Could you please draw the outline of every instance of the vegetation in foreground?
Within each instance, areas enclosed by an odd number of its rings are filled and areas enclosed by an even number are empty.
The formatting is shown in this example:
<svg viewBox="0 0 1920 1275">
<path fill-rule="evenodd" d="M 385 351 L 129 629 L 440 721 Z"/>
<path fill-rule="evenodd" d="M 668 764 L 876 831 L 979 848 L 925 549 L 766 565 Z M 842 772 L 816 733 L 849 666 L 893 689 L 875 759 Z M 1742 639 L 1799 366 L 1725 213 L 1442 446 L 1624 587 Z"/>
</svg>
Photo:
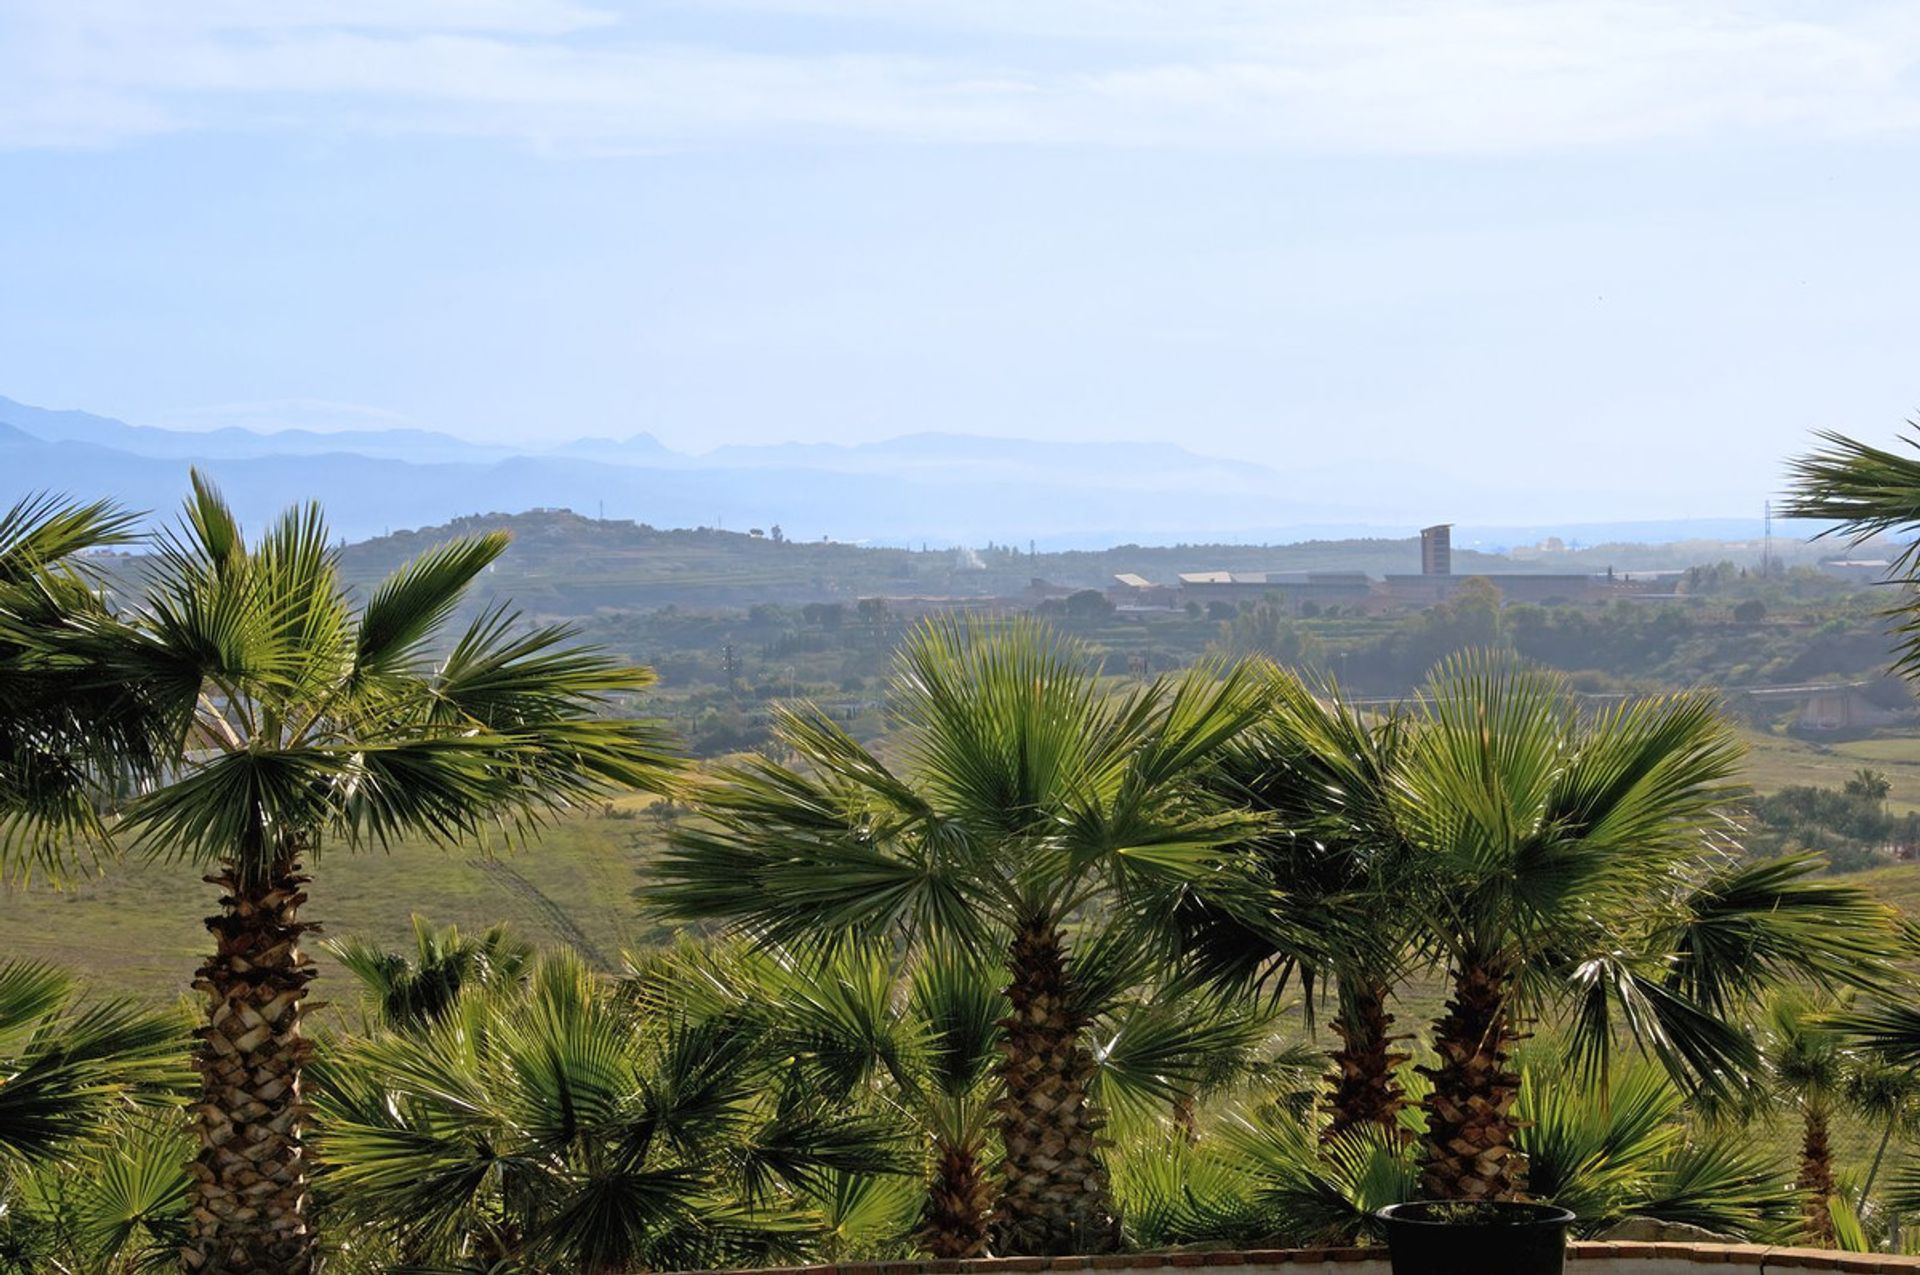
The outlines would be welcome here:
<svg viewBox="0 0 1920 1275">
<path fill-rule="evenodd" d="M 301 1029 L 312 970 L 302 947 L 305 864 L 332 842 L 351 850 L 411 834 L 450 844 L 475 838 L 489 821 L 516 828 L 619 787 L 660 784 L 669 762 L 651 725 L 604 713 L 608 698 L 642 689 L 651 678 L 591 652 L 567 649 L 564 629 L 521 630 L 509 612 L 486 612 L 454 636 L 441 632 L 470 582 L 505 548 L 501 536 L 452 542 L 398 569 L 355 606 L 338 577 L 337 552 L 317 507 L 293 511 L 250 546 L 217 493 L 197 477 L 181 525 L 162 539 L 133 606 L 116 608 L 70 563 L 75 552 L 123 535 L 125 520 L 102 508 L 37 503 L 14 510 L 0 538 L 8 714 L 0 729 L 7 859 L 54 869 L 67 845 L 119 838 L 145 856 L 193 863 L 219 891 L 219 911 L 205 922 L 215 948 L 193 977 L 206 1014 L 193 1055 L 199 1083 L 182 1263 L 188 1270 L 305 1272 L 314 1266 L 301 1080 L 311 1048 Z"/>
<path fill-rule="evenodd" d="M 204 486 L 132 604 L 114 603 L 68 559 L 125 531 L 110 510 L 43 504 L 16 509 L 0 536 L 0 818 L 9 868 L 56 871 L 86 846 L 200 862 L 223 892 L 200 1027 L 122 1001 L 82 999 L 60 973 L 16 961 L 0 974 L 0 1260 L 21 1269 L 620 1271 L 926 1252 L 1062 1253 L 1203 1240 L 1316 1244 L 1364 1238 L 1373 1208 L 1420 1194 L 1462 1203 L 1527 1196 L 1573 1207 L 1588 1234 L 1628 1216 L 1682 1222 L 1726 1235 L 1862 1246 L 1890 1239 L 1920 1190 L 1902 1147 L 1914 1121 L 1920 1021 L 1896 992 L 1915 940 L 1890 911 L 1803 855 L 1752 859 L 1731 841 L 1736 741 L 1709 702 L 1681 694 L 1581 712 L 1554 679 L 1493 652 L 1445 666 L 1405 712 L 1366 715 L 1270 665 L 1246 660 L 1115 694 L 1083 651 L 1034 625 L 931 625 L 906 645 L 890 689 L 900 745 L 883 759 L 821 714 L 784 713 L 780 750 L 690 786 L 700 817 L 680 825 L 649 897 L 666 915 L 722 928 L 607 974 L 499 931 L 418 931 L 408 952 L 343 941 L 331 953 L 364 989 L 357 1016 L 306 1039 L 301 862 L 328 841 L 353 847 L 411 831 L 454 843 L 628 786 L 664 786 L 670 763 L 653 728 L 606 709 L 645 676 L 495 614 L 436 642 L 466 581 L 498 550 L 472 541 L 428 554 L 355 605 L 340 586 L 317 514 L 295 514 L 250 547 Z M 1872 530 L 1912 520 L 1887 490 L 1920 491 L 1920 471 L 1842 442 L 1806 465 L 1807 503 Z M 1419 973 L 1443 976 L 1451 998 L 1403 1051 L 1386 1005 Z M 1836 1171 L 1829 1133 L 1843 1108 L 1885 1128 L 1863 1183 Z M 1801 1127 L 1792 1164 L 1771 1163 L 1740 1130 L 1770 1108 Z M 1330 1003 L 1340 1027 L 1331 1060 L 1289 1046 L 1292 1019 Z"/>
</svg>

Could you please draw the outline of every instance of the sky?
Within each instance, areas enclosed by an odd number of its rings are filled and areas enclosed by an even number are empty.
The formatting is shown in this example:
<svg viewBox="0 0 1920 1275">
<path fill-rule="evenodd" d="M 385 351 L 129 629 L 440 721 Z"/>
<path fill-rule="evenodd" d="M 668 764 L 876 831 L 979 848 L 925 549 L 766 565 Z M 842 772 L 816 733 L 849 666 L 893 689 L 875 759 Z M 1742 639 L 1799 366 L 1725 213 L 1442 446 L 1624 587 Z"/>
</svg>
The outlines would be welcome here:
<svg viewBox="0 0 1920 1275">
<path fill-rule="evenodd" d="M 1905 3 L 1504 0 L 279 0 L 0 0 L 0 396 L 180 428 L 417 426 L 517 445 L 645 431 L 682 450 L 790 440 L 860 442 L 930 429 L 1065 440 L 1153 439 L 1302 472 L 1363 461 L 1567 494 L 1568 518 L 1743 515 L 1781 487 L 1781 461 L 1820 427 L 1890 438 L 1919 406 L 1920 6 Z"/>
</svg>

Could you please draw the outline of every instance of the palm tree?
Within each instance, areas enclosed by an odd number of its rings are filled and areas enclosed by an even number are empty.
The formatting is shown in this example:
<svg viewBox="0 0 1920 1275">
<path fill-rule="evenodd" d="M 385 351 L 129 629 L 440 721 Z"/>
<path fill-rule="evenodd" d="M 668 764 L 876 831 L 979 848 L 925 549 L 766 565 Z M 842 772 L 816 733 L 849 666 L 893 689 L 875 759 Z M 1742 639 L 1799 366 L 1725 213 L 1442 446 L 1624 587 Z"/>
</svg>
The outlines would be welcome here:
<svg viewBox="0 0 1920 1275">
<path fill-rule="evenodd" d="M 1868 1007 L 1834 1015 L 1824 1022 L 1873 1060 L 1854 1094 L 1858 1105 L 1886 1123 L 1860 1197 L 1861 1211 L 1865 1207 L 1893 1134 L 1912 1127 L 1915 1083 L 1920 1077 L 1920 1007 L 1904 1001 L 1882 1001 Z M 1911 1212 L 1920 1208 L 1920 1166 L 1910 1162 L 1902 1165 L 1889 1184 L 1884 1203 L 1892 1210 Z M 1909 953 L 1920 935 L 1908 930 Z"/>
<path fill-rule="evenodd" d="M 1781 989 L 1769 1002 L 1763 1019 L 1762 1056 L 1768 1089 L 1772 1096 L 1795 1112 L 1801 1124 L 1800 1152 L 1794 1187 L 1800 1194 L 1805 1238 L 1821 1247 L 1834 1247 L 1836 1238 L 1833 1205 L 1837 1192 L 1831 1141 L 1831 1124 L 1836 1115 L 1850 1106 L 1863 1072 L 1864 1060 L 1833 1020 L 1849 1008 L 1844 1001 L 1819 1005 L 1800 988 Z"/>
<path fill-rule="evenodd" d="M 0 1182 L 0 1271 L 10 1275 L 36 1275 L 48 1271 L 85 1271 L 92 1275 L 147 1275 L 176 1266 L 184 1237 L 191 1135 L 180 1110 L 118 1110 L 83 1143 Z"/>
<path fill-rule="evenodd" d="M 186 1043 L 186 1026 L 176 1014 L 143 1008 L 128 1000 L 84 1001 L 75 978 L 49 965 L 17 961 L 0 964 L 0 1182 L 10 1170 L 47 1162 L 92 1136 L 111 1116 L 134 1105 L 170 1102 L 188 1078 L 179 1058 Z"/>
<path fill-rule="evenodd" d="M 1518 1144 L 1527 1157 L 1531 1195 L 1574 1211 L 1579 1235 L 1595 1236 L 1631 1216 L 1675 1222 L 1745 1239 L 1787 1239 L 1795 1216 L 1795 1200 L 1781 1185 L 1776 1160 L 1741 1129 L 1695 1128 L 1687 1123 L 1688 1097 L 1660 1068 L 1640 1061 L 1616 1070 L 1603 1093 L 1582 1085 L 1578 1075 L 1549 1058 L 1524 1064 L 1521 1094 L 1516 1110 L 1521 1122 Z M 1536 1047 L 1529 1054 L 1548 1057 L 1553 1051 Z"/>
<path fill-rule="evenodd" d="M 1911 530 L 1920 523 L 1920 458 L 1876 447 L 1836 432 L 1822 431 L 1816 435 L 1823 446 L 1791 460 L 1789 467 L 1792 483 L 1785 511 L 1789 517 L 1827 521 L 1834 524 L 1818 534 L 1846 537 L 1854 545 L 1880 535 Z M 1895 671 L 1906 678 L 1920 676 L 1920 602 L 1910 590 L 1895 610 L 1899 617 Z M 1896 557 L 1892 573 L 1910 584 L 1920 563 L 1920 542 L 1909 540 Z M 1908 438 L 1908 446 L 1920 446 L 1920 439 Z"/>
<path fill-rule="evenodd" d="M 904 643 L 889 693 L 907 766 L 897 772 L 817 710 L 776 711 L 776 738 L 806 769 L 759 759 L 725 770 L 705 794 L 705 821 L 680 831 L 661 865 L 656 901 L 678 919 L 724 919 L 772 944 L 893 935 L 938 951 L 999 947 L 1006 977 L 999 1107 L 1002 1179 L 992 1241 L 996 1252 L 1044 1254 L 1110 1249 L 1120 1236 L 1098 1140 L 1106 1117 L 1089 1092 L 1096 1072 L 1068 941 L 1069 920 L 1098 910 L 1148 941 L 1168 930 L 1173 904 L 1187 892 L 1237 882 L 1228 848 L 1246 833 L 1249 819 L 1203 800 L 1194 781 L 1203 766 L 1258 714 L 1256 688 L 1246 671 L 1194 673 L 1109 696 L 1085 651 L 1024 620 L 999 626 L 949 620 L 920 627 Z"/>
<path fill-rule="evenodd" d="M 448 1013 L 463 990 L 514 980 L 524 975 L 534 956 L 534 946 L 517 937 L 506 923 L 497 924 L 476 935 L 462 933 L 456 925 L 437 929 L 417 914 L 412 918 L 415 951 L 409 956 L 357 939 L 330 940 L 320 945 L 362 984 L 363 998 L 374 1022 L 390 1030 L 403 1031 L 426 1027 Z"/>
<path fill-rule="evenodd" d="M 1859 797 L 1872 802 L 1877 806 L 1883 804 L 1891 793 L 1892 785 L 1890 778 L 1885 773 L 1871 768 L 1863 767 L 1858 769 L 1843 783 L 1843 790 L 1847 795 Z"/>
<path fill-rule="evenodd" d="M 782 1083 L 783 1061 L 744 1020 L 704 1020 L 636 1002 L 569 953 L 541 958 L 525 981 L 466 991 L 441 1020 L 420 1030 L 347 1040 L 318 1066 L 316 1151 L 324 1187 L 360 1260 L 380 1266 L 563 1270 L 588 1275 L 742 1265 L 812 1254 L 825 1231 L 813 1202 L 849 1176 L 899 1171 L 892 1133 L 878 1117 L 847 1113 Z"/>
<path fill-rule="evenodd" d="M 988 1078 L 1000 1049 L 999 988 L 986 962 L 965 959 L 921 960 L 912 972 L 909 1003 L 912 1013 L 926 1025 L 927 1050 L 919 1084 L 905 1091 L 915 1098 L 915 1111 L 929 1136 L 932 1164 L 915 1238 L 931 1256 L 941 1259 L 985 1257 L 993 1202 L 988 1141 L 992 1107 Z"/>
<path fill-rule="evenodd" d="M 1807 879 L 1817 863 L 1803 858 L 1740 865 L 1725 852 L 1739 744 L 1708 698 L 1690 694 L 1632 702 L 1582 715 L 1556 677 L 1475 655 L 1442 666 L 1420 699 L 1416 740 L 1401 771 L 1399 825 L 1422 860 L 1423 887 L 1417 891 L 1420 937 L 1447 961 L 1451 997 L 1433 1031 L 1420 1186 L 1433 1198 L 1510 1198 L 1526 1190 L 1526 1169 L 1513 1108 L 1521 1083 L 1510 1057 L 1520 1026 L 1549 1007 L 1569 1013 L 1571 1043 L 1588 1077 L 1603 1079 L 1612 1038 L 1621 1028 L 1687 1085 L 1719 1090 L 1755 1063 L 1751 1042 L 1728 1021 L 1756 990 L 1797 975 L 1827 985 L 1874 978 L 1893 948 L 1887 910 L 1857 888 Z"/>
<path fill-rule="evenodd" d="M 0 881 L 22 878 L 36 870 L 59 874 L 77 847 L 97 849 L 104 843 L 103 802 L 112 784 L 149 759 L 146 725 L 128 688 L 103 683 L 88 670 L 45 650 L 39 635 L 77 615 L 98 615 L 104 608 L 99 581 L 84 555 L 131 541 L 134 516 L 106 503 L 83 504 L 39 495 L 19 501 L 0 516 L 0 710 Z"/>
<path fill-rule="evenodd" d="M 85 1268 L 117 1275 L 128 1252 L 150 1261 L 178 1233 L 178 1206 L 184 1195 L 183 1155 L 157 1167 L 152 1161 L 178 1151 L 185 1124 L 179 1108 L 192 1077 L 184 1063 L 189 1025 L 179 1013 L 142 1007 L 124 999 L 88 1000 L 74 977 L 38 962 L 0 963 L 0 1271 Z"/>
<path fill-rule="evenodd" d="M 654 726 L 604 714 L 610 700 L 648 686 L 650 674 L 569 645 L 569 629 L 525 626 L 507 609 L 490 608 L 456 634 L 447 628 L 470 582 L 506 548 L 502 534 L 454 540 L 399 568 L 357 604 L 342 581 L 331 535 L 316 505 L 291 511 L 251 546 L 214 488 L 196 472 L 183 524 L 160 538 L 134 605 L 123 614 L 95 604 L 66 606 L 30 632 L 29 655 L 95 695 L 124 698 L 138 735 L 106 760 L 135 764 L 141 783 L 131 800 L 118 803 L 119 825 L 144 853 L 200 864 L 220 893 L 220 910 L 206 922 L 216 947 L 193 981 L 208 1003 L 195 1064 L 202 1078 L 186 1263 L 199 1273 L 311 1270 L 301 1072 L 310 1050 L 299 1026 L 313 971 L 302 949 L 305 863 L 334 841 L 352 849 L 417 836 L 442 844 L 478 838 L 492 824 L 511 837 L 532 830 L 544 816 L 625 786 L 659 786 L 670 762 Z M 8 605 L 0 631 L 19 638 L 26 611 Z"/>
<path fill-rule="evenodd" d="M 633 975 L 643 1001 L 661 1011 L 676 1010 L 696 1022 L 748 1024 L 761 1040 L 761 1051 L 790 1061 L 785 1084 L 847 1107 L 877 1102 L 906 1128 L 924 1148 L 924 1197 L 911 1233 L 918 1248 L 936 1259 L 984 1257 L 993 1202 L 988 1147 L 994 1096 L 989 1077 L 999 1050 L 1003 1004 L 993 966 L 960 954 L 935 960 L 923 952 L 904 973 L 889 945 L 855 942 L 826 949 L 797 951 L 732 944 L 699 946 L 649 959 Z"/>
<path fill-rule="evenodd" d="M 1273 669 L 1267 679 L 1268 710 L 1261 723 L 1226 748 L 1208 780 L 1226 802 L 1270 815 L 1272 822 L 1249 845 L 1260 877 L 1284 907 L 1339 919 L 1326 929 L 1328 958 L 1298 971 L 1309 991 L 1330 979 L 1338 994 L 1332 1026 L 1341 1044 L 1330 1055 L 1333 1073 L 1326 1101 L 1331 1118 L 1321 1133 L 1329 1141 L 1356 1127 L 1369 1126 L 1395 1138 L 1404 1134 L 1397 1115 L 1407 1100 L 1396 1072 L 1408 1056 L 1396 1050 L 1389 1000 L 1415 926 L 1409 905 L 1416 890 L 1396 822 L 1393 793 L 1409 734 L 1403 715 L 1389 710 L 1370 722 L 1335 692 L 1320 697 L 1291 672 Z M 1247 986 L 1287 978 L 1290 953 L 1276 948 L 1265 932 L 1192 901 L 1183 910 L 1186 949 L 1202 971 L 1225 984 Z"/>
<path fill-rule="evenodd" d="M 1519 1110 L 1524 1119 L 1521 1141 L 1534 1160 L 1534 1198 L 1573 1209 L 1581 1235 L 1594 1235 L 1630 1215 L 1683 1222 L 1742 1237 L 1783 1238 L 1796 1211 L 1771 1162 L 1736 1131 L 1702 1136 L 1683 1120 L 1688 1099 L 1658 1068 L 1642 1065 L 1621 1069 L 1606 1095 L 1580 1085 L 1553 1066 L 1525 1065 Z M 1349 1245 L 1374 1232 L 1376 1209 L 1415 1198 L 1419 1190 L 1418 1148 L 1411 1137 L 1397 1138 L 1373 1125 L 1360 1125 L 1327 1139 L 1315 1121 L 1273 1106 L 1248 1106 L 1217 1127 L 1198 1147 L 1140 1145 L 1121 1158 L 1117 1182 L 1131 1204 L 1130 1220 L 1141 1242 L 1155 1245 L 1224 1242 L 1246 1247 L 1261 1245 Z M 1410 1109 L 1402 1114 L 1413 1133 L 1419 1114 Z"/>
<path fill-rule="evenodd" d="M 918 1249 L 937 1259 L 985 1256 L 994 1201 L 989 1136 L 998 1091 L 992 1075 L 1002 1042 L 1002 977 L 990 963 L 958 953 L 919 952 L 904 971 L 889 945 L 853 942 L 818 951 L 706 944 L 647 959 L 634 972 L 639 997 L 649 1006 L 756 1032 L 762 1052 L 790 1061 L 785 1085 L 851 1109 L 875 1101 L 914 1135 L 926 1153 L 924 1199 L 911 1235 Z M 1109 932 L 1080 944 L 1076 990 L 1094 1038 L 1091 1095 L 1130 1129 L 1179 1122 L 1190 1101 L 1261 1069 L 1270 1016 L 1186 990 L 1137 997 L 1138 957 Z"/>
</svg>

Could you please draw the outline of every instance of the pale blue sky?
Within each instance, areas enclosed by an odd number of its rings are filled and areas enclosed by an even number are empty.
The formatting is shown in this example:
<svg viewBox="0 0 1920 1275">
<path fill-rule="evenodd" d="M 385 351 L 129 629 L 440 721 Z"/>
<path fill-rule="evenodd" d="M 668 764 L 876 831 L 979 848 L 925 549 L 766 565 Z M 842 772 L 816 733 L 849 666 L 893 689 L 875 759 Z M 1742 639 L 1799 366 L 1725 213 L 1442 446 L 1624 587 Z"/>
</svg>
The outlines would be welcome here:
<svg viewBox="0 0 1920 1275">
<path fill-rule="evenodd" d="M 1288 468 L 1390 456 L 1400 464 L 1565 492 L 1566 518 L 1744 514 L 1778 485 L 1779 460 L 1819 425 L 1887 435 L 1919 405 L 1920 5 L 1449 0 L 775 0 L 618 4 L 579 0 L 0 0 L 0 395 L 160 424 L 423 425 L 487 441 L 648 432 L 689 451 L 728 442 L 859 441 L 929 428 L 1067 439 L 1161 439 Z"/>
</svg>

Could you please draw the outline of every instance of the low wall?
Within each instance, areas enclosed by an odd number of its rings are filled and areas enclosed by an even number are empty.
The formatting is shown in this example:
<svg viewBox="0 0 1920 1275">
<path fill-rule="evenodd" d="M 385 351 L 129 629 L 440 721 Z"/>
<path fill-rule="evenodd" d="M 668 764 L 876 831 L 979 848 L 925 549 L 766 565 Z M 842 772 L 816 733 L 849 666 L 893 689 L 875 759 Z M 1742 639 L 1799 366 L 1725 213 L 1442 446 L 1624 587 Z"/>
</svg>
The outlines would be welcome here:
<svg viewBox="0 0 1920 1275">
<path fill-rule="evenodd" d="M 960 1261 L 861 1263 L 740 1272 L 734 1275 L 1010 1275 L 1014 1273 L 1056 1271 L 1158 1271 L 1164 1268 L 1204 1268 L 1212 1275 L 1391 1275 L 1384 1248 L 1367 1248 L 1184 1252 L 1056 1258 L 1007 1257 Z M 1920 1273 L 1920 1258 L 1886 1254 L 1856 1254 L 1827 1250 L 1767 1246 L 1595 1241 L 1573 1243 L 1569 1250 L 1569 1275 L 1754 1275 L 1789 1271 Z"/>
</svg>

